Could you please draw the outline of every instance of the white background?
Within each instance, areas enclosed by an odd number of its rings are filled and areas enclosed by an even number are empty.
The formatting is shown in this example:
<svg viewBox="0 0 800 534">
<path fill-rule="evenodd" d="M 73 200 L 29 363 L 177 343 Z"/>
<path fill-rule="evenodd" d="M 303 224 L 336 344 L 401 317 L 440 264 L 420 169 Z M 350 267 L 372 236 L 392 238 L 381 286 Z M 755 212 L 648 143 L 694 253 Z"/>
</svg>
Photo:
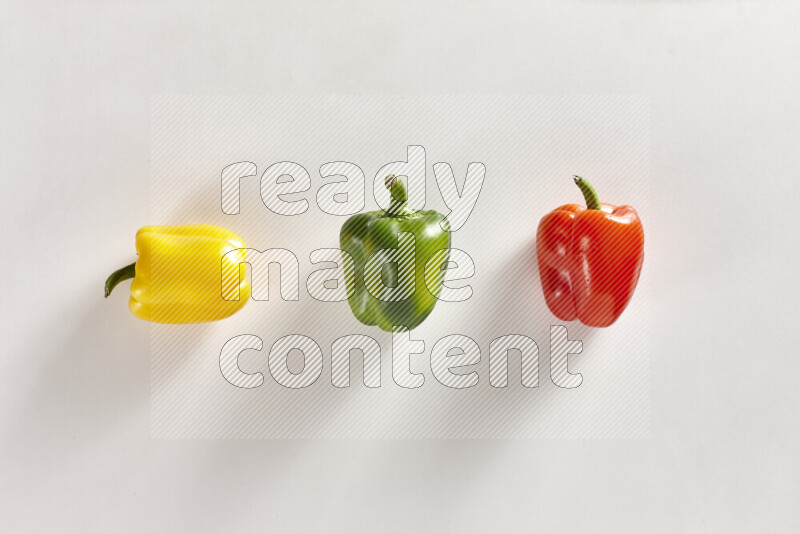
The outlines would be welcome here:
<svg viewBox="0 0 800 534">
<path fill-rule="evenodd" d="M 297 301 L 282 300 L 278 283 L 288 276 L 273 266 L 269 281 L 257 274 L 252 283 L 258 298 L 226 321 L 179 326 L 155 324 L 151 330 L 151 436 L 159 438 L 531 438 L 648 438 L 650 425 L 649 378 L 653 271 L 648 264 L 658 241 L 644 243 L 647 262 L 629 306 L 612 328 L 594 329 L 555 318 L 546 306 L 536 265 L 535 240 L 539 218 L 565 202 L 584 202 L 571 173 L 589 175 L 607 203 L 635 205 L 648 234 L 660 230 L 649 208 L 649 98 L 632 96 L 460 96 L 456 95 L 180 96 L 153 98 L 150 218 L 160 224 L 214 223 L 235 231 L 251 249 L 287 249 L 298 257 L 300 288 Z M 394 382 L 391 334 L 358 322 L 346 302 L 320 302 L 311 297 L 305 286 L 311 272 L 310 251 L 324 247 L 339 247 L 339 232 L 347 217 L 329 215 L 317 206 L 317 191 L 324 181 L 317 170 L 328 160 L 355 161 L 365 174 L 361 188 L 367 190 L 365 211 L 379 208 L 373 197 L 373 181 L 384 187 L 383 165 L 406 159 L 408 142 L 424 145 L 426 164 L 426 183 L 425 208 L 448 214 L 431 167 L 442 160 L 450 164 L 459 185 L 464 183 L 468 162 L 480 161 L 487 169 L 483 187 L 466 224 L 451 234 L 452 246 L 468 253 L 475 265 L 475 274 L 454 286 L 469 285 L 474 294 L 465 302 L 438 302 L 432 314 L 412 332 L 412 338 L 425 342 L 424 352 L 404 364 L 425 380 L 419 389 L 403 389 Z M 222 168 L 244 158 L 255 162 L 263 175 L 270 164 L 288 157 L 310 173 L 310 191 L 286 197 L 310 201 L 306 212 L 286 217 L 267 209 L 260 195 L 260 173 L 239 180 L 240 213 L 224 214 L 220 207 L 220 176 Z M 279 386 L 266 364 L 273 344 L 283 336 L 306 335 L 320 346 L 324 368 L 318 380 L 302 391 Z M 362 357 L 352 357 L 351 386 L 346 391 L 332 386 L 331 347 L 335 339 L 352 334 L 368 335 L 383 346 L 381 389 L 372 391 L 363 385 Z M 435 342 L 453 334 L 468 336 L 481 348 L 480 362 L 460 371 L 477 373 L 480 382 L 472 389 L 456 390 L 442 386 L 433 375 L 431 355 Z M 539 388 L 522 388 L 519 355 L 509 356 L 507 388 L 493 388 L 489 382 L 490 342 L 513 333 L 528 336 L 539 345 Z M 237 362 L 245 373 L 262 372 L 267 381 L 255 391 L 233 387 L 221 376 L 220 350 L 228 340 L 243 333 L 261 337 L 264 349 L 243 352 Z M 550 380 L 550 325 L 567 324 L 570 338 L 582 341 L 581 354 L 569 358 L 569 370 L 586 376 L 579 389 L 563 389 Z M 128 284 L 104 305 L 124 306 Z M 298 350 L 288 357 L 296 373 L 303 364 Z M 117 261 L 123 265 L 136 259 L 132 249 Z"/>
<path fill-rule="evenodd" d="M 2 368 L 0 375 L 0 532 L 228 532 L 252 529 L 280 532 L 472 532 L 797 532 L 800 520 L 794 505 L 800 496 L 796 330 L 800 292 L 795 278 L 800 251 L 796 234 L 800 160 L 800 6 L 795 2 L 571 2 L 527 4 L 495 2 L 270 4 L 199 2 L 17 2 L 3 7 L 0 31 L 2 62 L 0 148 L 3 157 Z M 652 269 L 651 438 L 643 440 L 415 441 L 159 441 L 150 439 L 149 326 L 132 318 L 121 300 L 102 301 L 99 285 L 128 253 L 136 228 L 149 223 L 150 94 L 236 94 L 245 93 L 306 93 L 643 94 L 652 97 L 651 193 L 647 267 Z"/>
</svg>

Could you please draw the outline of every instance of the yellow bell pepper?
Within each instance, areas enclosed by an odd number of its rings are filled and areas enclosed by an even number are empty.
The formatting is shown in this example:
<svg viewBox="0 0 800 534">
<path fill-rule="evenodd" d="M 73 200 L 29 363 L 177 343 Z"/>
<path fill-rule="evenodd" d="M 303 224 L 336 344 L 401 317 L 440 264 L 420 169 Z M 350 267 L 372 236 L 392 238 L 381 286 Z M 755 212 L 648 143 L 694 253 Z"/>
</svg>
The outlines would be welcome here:
<svg viewBox="0 0 800 534">
<path fill-rule="evenodd" d="M 226 255 L 230 251 L 245 248 L 243 240 L 233 232 L 213 225 L 182 225 L 178 226 L 149 226 L 141 228 L 136 235 L 137 261 L 115 272 L 105 282 L 105 294 L 106 298 L 120 281 L 133 278 L 129 308 L 136 317 L 158 323 L 181 324 L 214 321 L 230 316 L 244 306 L 250 297 L 251 290 L 244 263 L 246 254 L 244 250 Z"/>
</svg>

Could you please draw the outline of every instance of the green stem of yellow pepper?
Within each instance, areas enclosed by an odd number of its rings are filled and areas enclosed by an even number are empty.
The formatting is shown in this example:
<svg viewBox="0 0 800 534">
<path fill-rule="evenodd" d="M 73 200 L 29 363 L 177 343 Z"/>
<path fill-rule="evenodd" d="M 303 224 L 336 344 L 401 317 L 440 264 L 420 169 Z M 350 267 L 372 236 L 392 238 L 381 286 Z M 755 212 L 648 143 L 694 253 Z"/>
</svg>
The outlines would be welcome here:
<svg viewBox="0 0 800 534">
<path fill-rule="evenodd" d="M 108 277 L 105 283 L 105 297 L 107 298 L 115 287 L 121 282 L 125 280 L 134 278 L 136 262 L 133 263 L 114 272 Z"/>
</svg>

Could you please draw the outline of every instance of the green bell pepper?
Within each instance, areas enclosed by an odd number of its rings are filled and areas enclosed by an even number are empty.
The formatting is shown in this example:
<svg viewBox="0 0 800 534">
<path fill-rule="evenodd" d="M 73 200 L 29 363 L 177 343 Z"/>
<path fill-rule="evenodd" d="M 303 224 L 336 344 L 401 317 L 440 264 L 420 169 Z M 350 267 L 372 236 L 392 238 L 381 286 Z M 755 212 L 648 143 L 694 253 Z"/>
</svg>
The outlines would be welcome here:
<svg viewBox="0 0 800 534">
<path fill-rule="evenodd" d="M 451 240 L 447 218 L 433 210 L 414 212 L 408 206 L 406 188 L 401 180 L 393 175 L 386 178 L 385 184 L 391 195 L 391 205 L 387 211 L 373 211 L 355 215 L 346 221 L 340 232 L 340 248 L 351 255 L 353 260 L 352 272 L 346 272 L 349 305 L 356 318 L 365 325 L 376 325 L 386 331 L 392 331 L 393 326 L 404 326 L 410 330 L 422 323 L 432 311 L 441 290 L 442 270 L 448 259 Z M 428 270 L 426 285 L 426 263 Z"/>
</svg>

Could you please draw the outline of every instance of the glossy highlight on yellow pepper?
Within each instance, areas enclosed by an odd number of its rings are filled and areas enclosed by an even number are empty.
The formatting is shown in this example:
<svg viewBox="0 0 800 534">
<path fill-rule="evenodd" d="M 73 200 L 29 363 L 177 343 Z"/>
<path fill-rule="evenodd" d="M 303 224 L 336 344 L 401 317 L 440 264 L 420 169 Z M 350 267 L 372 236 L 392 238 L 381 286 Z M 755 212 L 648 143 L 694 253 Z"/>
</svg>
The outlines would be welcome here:
<svg viewBox="0 0 800 534">
<path fill-rule="evenodd" d="M 251 288 L 245 272 L 246 251 L 242 250 L 229 254 L 233 250 L 246 248 L 243 240 L 233 232 L 213 225 L 180 225 L 176 226 L 149 226 L 141 228 L 136 235 L 136 248 L 139 256 L 136 262 L 117 271 L 108 278 L 105 285 L 105 297 L 109 295 L 115 286 L 123 280 L 133 278 L 129 308 L 136 317 L 152 322 L 174 324 L 198 323 L 220 320 L 233 314 L 243 307 L 250 298 Z"/>
</svg>

